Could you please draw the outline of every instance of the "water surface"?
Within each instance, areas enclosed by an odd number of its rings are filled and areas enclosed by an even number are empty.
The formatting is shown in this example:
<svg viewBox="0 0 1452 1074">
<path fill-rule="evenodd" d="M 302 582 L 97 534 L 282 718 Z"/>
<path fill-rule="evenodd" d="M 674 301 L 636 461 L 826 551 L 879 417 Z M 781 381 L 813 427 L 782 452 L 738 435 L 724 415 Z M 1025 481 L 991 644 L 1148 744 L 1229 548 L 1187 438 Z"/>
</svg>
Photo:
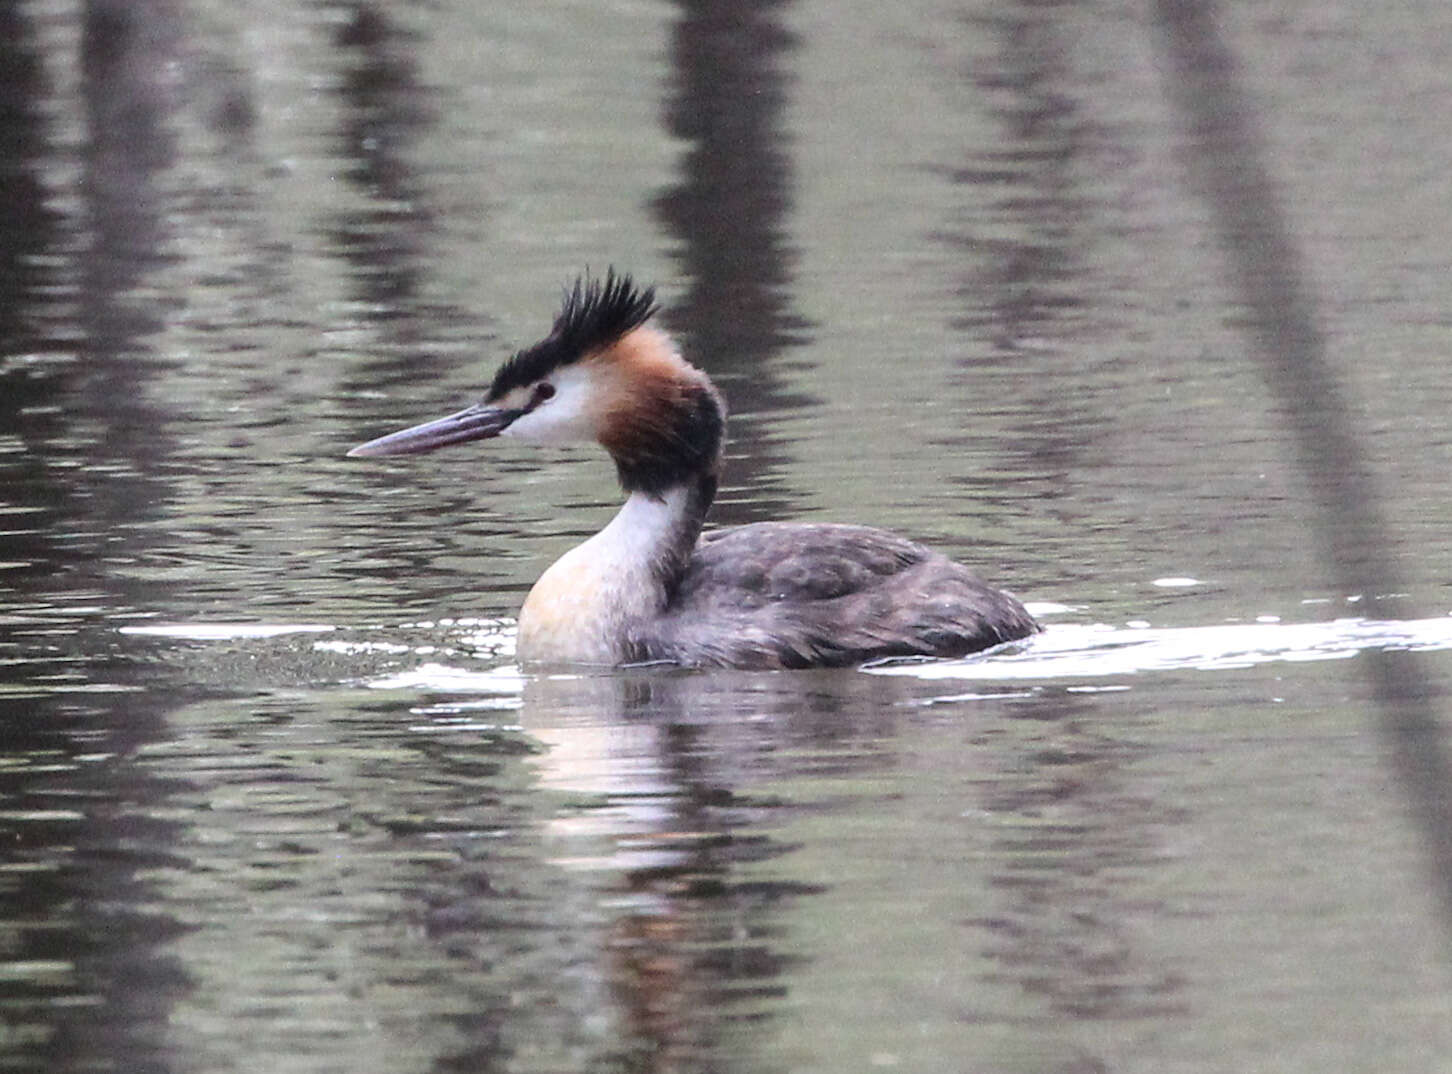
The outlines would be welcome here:
<svg viewBox="0 0 1452 1074">
<path fill-rule="evenodd" d="M 1437 781 L 1449 683 L 1447 343 L 1452 15 L 1437 4 L 1232 6 L 1205 24 L 1174 4 L 802 4 L 262 5 L 33 1 L 0 14 L 0 1068 L 58 1071 L 1210 1071 L 1435 1070 L 1452 1051 L 1447 803 Z M 545 331 L 563 283 L 610 263 L 659 283 L 669 326 L 729 396 L 732 442 L 716 522 L 786 517 L 881 524 L 933 543 L 1029 600 L 1050 629 L 1031 642 L 972 659 L 812 673 L 522 672 L 513 664 L 513 614 L 539 571 L 613 512 L 613 471 L 596 454 L 495 444 L 390 464 L 343 459 L 349 445 L 471 400 L 503 357 Z"/>
</svg>

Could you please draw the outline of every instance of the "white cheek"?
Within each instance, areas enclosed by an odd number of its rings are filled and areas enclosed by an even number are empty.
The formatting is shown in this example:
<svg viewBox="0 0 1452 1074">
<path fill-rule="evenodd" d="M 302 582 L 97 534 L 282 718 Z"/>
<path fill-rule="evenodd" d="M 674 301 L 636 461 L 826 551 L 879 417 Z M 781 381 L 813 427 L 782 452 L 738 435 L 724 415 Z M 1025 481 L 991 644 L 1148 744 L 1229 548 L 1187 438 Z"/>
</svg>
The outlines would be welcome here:
<svg viewBox="0 0 1452 1074">
<path fill-rule="evenodd" d="M 595 439 L 594 422 L 588 406 L 590 387 L 588 375 L 578 367 L 557 371 L 549 380 L 557 391 L 553 397 L 509 425 L 500 435 L 529 443 L 548 444 L 566 444 Z"/>
</svg>

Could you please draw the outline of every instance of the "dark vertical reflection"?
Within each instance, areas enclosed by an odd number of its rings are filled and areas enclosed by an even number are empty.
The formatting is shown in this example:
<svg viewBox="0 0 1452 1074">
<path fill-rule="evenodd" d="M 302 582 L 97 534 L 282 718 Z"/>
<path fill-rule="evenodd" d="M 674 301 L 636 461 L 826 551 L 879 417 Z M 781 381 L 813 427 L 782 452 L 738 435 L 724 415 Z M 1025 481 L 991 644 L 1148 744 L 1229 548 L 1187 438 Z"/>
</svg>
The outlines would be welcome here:
<svg viewBox="0 0 1452 1074">
<path fill-rule="evenodd" d="M 968 24 L 990 47 L 967 72 L 976 100 L 997 123 L 994 138 L 972 147 L 966 164 L 947 173 L 974 214 L 966 223 L 939 236 L 962 251 L 969 272 L 958 291 L 961 312 L 953 327 L 967 337 L 961 363 L 974 392 L 992 391 L 993 376 L 1015 377 L 1012 392 L 1025 400 L 1023 426 L 1011 449 L 1054 482 L 1079 469 L 1106 422 L 1046 374 L 1039 395 L 1023 387 L 1024 379 L 1063 365 L 1090 329 L 1091 236 L 1097 206 L 1089 189 L 1103 133 L 1089 128 L 1072 74 L 1072 41 L 1063 21 L 1071 2 L 1000 3 Z M 1135 944 L 1131 918 L 1113 879 L 1116 871 L 1136 867 L 1152 856 L 1156 834 L 1168 824 L 1162 803 L 1130 801 L 1117 774 L 1130 750 L 1087 729 L 1077 717 L 1088 710 L 1075 696 L 1051 693 L 1024 703 L 1035 719 L 1021 723 L 1022 744 L 1004 755 L 1012 767 L 990 783 L 983 809 L 997 818 L 992 886 L 998 897 L 991 908 L 975 908 L 973 923 L 983 938 L 982 954 L 995 966 L 987 980 L 1016 988 L 1047 1011 L 1046 1019 L 1122 1020 L 1177 1013 L 1179 981 Z M 1104 1058 L 1084 1053 L 1067 1069 L 1102 1070 Z M 996 490 L 987 486 L 973 491 L 973 501 L 994 496 Z"/>
<path fill-rule="evenodd" d="M 1 839 L 8 868 L 0 885 L 0 931 L 11 970 L 0 984 L 8 1031 L 0 1050 L 0 1067 L 60 1071 L 90 1069 L 163 1070 L 168 1009 L 186 985 L 161 947 L 179 926 L 149 908 L 154 895 L 144 873 L 166 862 L 175 829 L 152 812 L 168 789 L 133 766 L 133 753 L 158 735 L 155 710 L 131 704 L 134 671 L 112 658 L 91 625 L 98 612 L 124 603 L 127 587 L 108 573 L 166 493 L 151 474 L 170 450 L 161 413 L 144 401 L 156 365 L 150 342 L 167 310 L 147 288 L 150 274 L 168 262 L 167 202 L 161 180 L 175 158 L 171 73 L 179 51 L 177 12 L 171 4 L 95 1 L 80 10 L 79 100 L 86 138 L 78 149 L 66 147 L 51 125 L 64 110 L 47 78 L 40 32 L 14 3 L 0 7 L 0 141 L 6 148 L 0 174 L 0 423 L 24 450 L 0 453 L 0 491 L 7 514 L 4 559 L 23 566 L 0 574 L 0 620 L 7 628 L 6 689 L 0 692 L 0 793 L 6 804 Z M 70 175 L 77 163 L 75 188 L 47 192 L 37 177 Z"/>
<path fill-rule="evenodd" d="M 974 91 L 972 99 L 996 124 L 987 142 L 970 146 L 966 162 L 946 174 L 959 190 L 966 221 L 952 224 L 935 236 L 960 250 L 965 273 L 957 289 L 961 309 L 952 326 L 963 340 L 958 359 L 967 407 L 986 395 L 1017 399 L 1016 433 L 1010 441 L 984 444 L 980 450 L 1011 450 L 1013 480 L 979 472 L 960 479 L 966 511 L 984 502 L 1033 499 L 1036 514 L 1049 510 L 1044 500 L 1060 496 L 1069 474 L 1082 472 L 1084 456 L 1101 440 L 1109 420 L 1078 396 L 1066 392 L 1050 371 L 1071 366 L 1073 350 L 1085 347 L 1099 311 L 1092 309 L 1093 237 L 1102 208 L 1091 186 L 1105 156 L 1107 133 L 1089 126 L 1073 74 L 1073 43 L 1065 21 L 1074 0 L 999 4 L 965 22 L 974 39 L 990 46 L 965 73 Z M 1054 568 L 1067 583 L 1082 565 L 1057 559 Z M 1001 539 L 990 531 L 977 536 L 980 547 Z M 993 378 L 1012 382 L 1001 390 Z M 980 434 L 965 428 L 963 440 Z"/>
<path fill-rule="evenodd" d="M 372 398 L 415 395 L 421 379 L 437 378 L 449 362 L 465 362 L 477 377 L 480 347 L 439 346 L 454 333 L 472 342 L 491 333 L 488 313 L 427 300 L 428 283 L 440 272 L 437 215 L 418 170 L 429 165 L 428 150 L 417 145 L 435 123 L 440 105 L 436 91 L 421 84 L 416 55 L 434 46 L 399 23 L 385 4 L 357 3 L 345 6 L 332 37 L 341 73 L 338 88 L 341 122 L 338 148 L 340 177 L 357 195 L 351 206 L 333 219 L 329 231 L 342 282 L 354 299 L 347 316 L 365 329 L 368 341 L 361 359 L 348 362 L 340 382 L 343 390 Z M 383 574 L 435 579 L 434 591 L 419 596 L 425 604 L 457 600 L 458 579 L 425 568 L 436 552 L 419 546 L 416 519 L 405 543 L 371 569 Z M 386 468 L 368 467 L 361 479 L 383 488 L 397 482 Z M 399 420 L 386 401 L 386 421 Z M 450 533 L 430 537 L 447 541 Z M 330 19 L 340 14 L 329 5 Z"/>
<path fill-rule="evenodd" d="M 33 694 L 0 702 L 0 723 L 10 729 L 44 723 L 48 735 L 22 734 L 5 746 L 6 770 L 0 785 L 9 818 L 0 833 L 12 871 L 0 889 L 0 935 L 13 929 L 19 944 L 7 945 L 6 957 L 33 969 L 7 978 L 0 994 L 24 1031 L 10 1035 L 15 1047 L 0 1067 L 56 1071 L 122 1069 L 144 1073 L 170 1070 L 167 1023 L 173 1006 L 190 984 L 164 946 L 185 929 L 169 914 L 155 910 L 156 892 L 145 873 L 175 865 L 171 852 L 178 826 L 155 818 L 170 788 L 130 763 L 136 747 L 157 735 L 153 718 L 137 715 L 123 687 L 114 697 L 81 704 L 48 692 L 43 681 Z M 114 754 L 98 761 L 97 750 Z"/>
<path fill-rule="evenodd" d="M 727 524 L 788 514 L 791 499 L 774 475 L 783 454 L 766 436 L 764 419 L 774 410 L 803 405 L 808 398 L 784 390 L 774 373 L 774 360 L 809 327 L 790 307 L 792 253 L 785 234 L 790 202 L 790 163 L 783 117 L 789 81 L 782 65 L 796 44 L 782 22 L 783 0 L 679 0 L 671 47 L 672 92 L 665 111 L 668 130 L 688 145 L 679 182 L 657 198 L 656 211 L 678 240 L 688 288 L 669 313 L 693 359 L 718 380 L 734 413 L 730 432 L 736 444 L 714 519 Z M 720 1041 L 724 1020 L 705 1016 L 735 999 L 771 991 L 784 961 L 759 923 L 788 892 L 767 885 L 751 891 L 729 879 L 733 863 L 780 851 L 741 832 L 744 811 L 698 741 L 703 731 L 683 715 L 701 716 L 701 703 L 668 679 L 640 684 L 626 717 L 660 727 L 660 756 L 674 786 L 671 823 L 658 834 L 685 851 L 669 864 L 633 870 L 626 879 L 632 893 L 653 895 L 658 911 L 618 917 L 610 931 L 611 983 L 636 1043 L 627 1057 L 632 1070 L 712 1069 L 704 1057 L 729 1052 Z"/>
<path fill-rule="evenodd" d="M 1035 719 L 1019 724 L 1016 749 L 1002 754 L 1006 767 L 985 784 L 984 811 L 996 817 L 991 886 L 999 898 L 973 922 L 987 936 L 983 954 L 996 966 L 986 980 L 1018 989 L 1043 1011 L 1044 1023 L 1152 1020 L 1162 1023 L 1185 1012 L 1184 979 L 1142 942 L 1138 925 L 1145 911 L 1142 893 L 1127 897 L 1121 877 L 1153 865 L 1161 854 L 1163 833 L 1174 829 L 1178 819 L 1165 803 L 1141 799 L 1121 776 L 1140 752 L 1133 744 L 1115 740 L 1079 718 L 1081 707 L 1072 697 L 1060 697 L 1064 707 L 1056 714 L 1041 700 Z M 1078 1046 L 1074 1065 L 1052 1069 L 1107 1070 L 1107 1060 Z"/>
<path fill-rule="evenodd" d="M 791 308 L 789 288 L 792 256 L 783 225 L 790 206 L 790 164 L 782 116 L 790 79 L 781 66 L 796 44 L 781 20 L 786 0 L 678 0 L 680 15 L 672 34 L 673 91 L 666 110 L 667 129 L 688 144 L 680 183 L 657 198 L 656 209 L 671 233 L 679 239 L 688 288 L 669 315 L 690 349 L 690 357 L 720 382 L 735 413 L 730 430 L 744 457 L 732 460 L 725 477 L 728 486 L 750 490 L 740 502 L 728 493 L 714 516 L 720 521 L 734 523 L 779 516 L 790 502 L 771 473 L 782 457 L 754 415 L 803 404 L 808 398 L 783 390 L 773 373 L 772 360 L 809 327 Z"/>
<path fill-rule="evenodd" d="M 1083 123 L 1068 84 L 1068 61 L 1057 9 L 1069 3 L 1018 3 L 996 6 L 992 14 L 970 20 L 974 29 L 986 32 L 999 46 L 991 60 L 969 72 L 970 78 L 1002 132 L 991 148 L 977 148 L 969 162 L 951 174 L 954 181 L 988 194 L 989 227 L 954 237 L 981 267 L 958 291 L 966 309 L 956 326 L 993 345 L 998 354 L 979 359 L 994 363 L 1027 347 L 1034 353 L 1073 332 L 1083 300 L 1080 292 L 1085 259 L 1081 246 L 1086 198 L 1078 189 L 1078 170 L 1085 152 Z"/>
<path fill-rule="evenodd" d="M 1398 593 L 1404 588 L 1393 560 L 1378 482 L 1358 442 L 1356 425 L 1329 357 L 1296 245 L 1280 205 L 1251 102 L 1242 90 L 1234 56 L 1221 37 L 1216 3 L 1205 0 L 1158 0 L 1157 15 L 1168 57 L 1168 92 L 1185 129 L 1185 156 L 1191 179 L 1208 205 L 1233 286 L 1242 305 L 1251 353 L 1292 428 L 1303 472 L 1317 507 L 1316 535 L 1323 545 L 1329 571 L 1346 594 L 1362 594 L 1367 614 L 1387 619 L 1405 618 Z M 1419 655 L 1378 649 L 1363 653 L 1391 757 L 1423 837 L 1431 880 L 1442 907 L 1447 940 L 1452 938 L 1452 764 L 1433 700 L 1437 693 Z"/>
<path fill-rule="evenodd" d="M 173 447 L 162 431 L 168 416 L 149 406 L 147 380 L 157 372 L 151 338 L 159 331 L 166 311 L 149 285 L 150 274 L 175 260 L 166 248 L 171 236 L 164 176 L 178 155 L 172 122 L 178 103 L 170 80 L 182 47 L 180 11 L 170 2 L 135 4 L 121 0 L 91 0 L 82 15 L 81 94 L 88 135 L 83 154 L 83 191 L 90 241 L 80 299 L 84 340 L 78 409 L 99 431 L 99 442 L 84 449 L 94 464 L 121 463 L 123 475 L 85 488 L 85 521 L 103 533 L 135 532 L 139 521 L 152 517 L 165 493 L 152 476 Z M 140 1071 L 170 1069 L 164 1055 L 167 1010 L 187 986 L 172 960 L 156 950 L 180 926 L 148 909 L 152 892 L 139 874 L 165 861 L 175 827 L 155 819 L 155 809 L 167 789 L 123 760 L 97 770 L 94 803 L 85 809 L 66 886 L 77 934 L 72 940 L 79 983 L 104 1001 L 61 1017 L 55 1042 L 58 1054 L 77 1067 L 103 1059 Z M 99 731 L 120 760 L 132 757 L 140 744 L 159 736 L 159 716 L 147 706 L 140 714 L 120 703 L 86 708 L 79 742 L 92 745 Z M 82 771 L 75 785 L 84 789 L 88 773 Z"/>
<path fill-rule="evenodd" d="M 84 185 L 92 247 L 86 259 L 87 274 L 83 286 L 89 358 L 86 371 L 101 378 L 94 388 L 107 400 L 139 400 L 139 384 L 148 371 L 146 339 L 160 327 L 157 295 L 146 293 L 142 285 L 151 272 L 173 260 L 164 250 L 169 236 L 162 174 L 176 161 L 176 134 L 169 125 L 176 103 L 171 82 L 179 59 L 179 12 L 165 0 L 136 5 L 125 0 L 92 0 L 85 9 L 82 32 L 81 89 L 88 133 L 84 154 Z M 135 414 L 136 421 L 151 422 L 156 415 Z M 114 434 L 135 433 L 135 427 L 112 430 Z"/>
<path fill-rule="evenodd" d="M 22 355 L 46 345 L 33 322 L 37 296 L 60 286 L 59 273 L 43 264 L 44 255 L 50 252 L 60 225 L 60 214 L 46 205 L 45 189 L 37 172 L 38 162 L 46 150 L 45 135 L 36 109 L 45 92 L 41 59 L 19 4 L 0 5 L 0 342 L 6 355 Z M 21 379 L 8 363 L 0 368 L 6 390 L 0 397 L 0 406 L 6 407 L 4 430 L 15 431 L 19 415 L 15 393 L 22 391 Z"/>
<path fill-rule="evenodd" d="M 361 4 L 350 8 L 334 39 L 346 59 L 340 92 L 345 102 L 342 131 L 346 178 L 369 200 L 370 212 L 341 218 L 336 236 L 341 252 L 352 268 L 351 280 L 358 289 L 365 318 L 379 323 L 405 316 L 418 290 L 420 249 L 431 222 L 423 210 L 409 170 L 408 152 L 418 129 L 429 121 L 410 57 L 413 42 L 372 5 Z"/>
<path fill-rule="evenodd" d="M 339 254 L 348 265 L 347 280 L 356 293 L 358 319 L 369 325 L 376 338 L 375 359 L 353 367 L 359 384 L 375 391 L 387 385 L 416 380 L 418 349 L 445 323 L 462 320 L 457 311 L 426 307 L 419 294 L 427 278 L 434 218 L 414 171 L 415 142 L 434 121 L 436 103 L 419 81 L 413 54 L 419 43 L 377 4 L 360 3 L 347 6 L 333 38 L 342 58 L 342 177 L 357 190 L 366 209 L 339 215 L 332 236 Z"/>
<path fill-rule="evenodd" d="M 142 386 L 152 372 L 146 338 L 158 329 L 162 312 L 155 297 L 135 293 L 151 271 L 167 261 L 157 175 L 174 157 L 173 139 L 164 127 L 166 65 L 175 50 L 168 30 L 124 3 L 95 3 L 84 9 L 81 41 L 81 92 L 88 137 L 80 151 L 78 189 L 46 192 L 39 177 L 42 166 L 73 163 L 39 116 L 56 92 L 45 83 L 39 41 L 16 5 L 5 5 L 5 128 L 3 254 L 0 346 L 11 359 L 0 365 L 0 414 L 26 450 L 7 460 L 6 480 L 25 503 L 24 526 L 10 527 L 6 539 L 25 566 L 6 580 L 56 578 L 53 603 L 95 602 L 88 588 L 107 584 L 100 560 L 127 533 L 125 522 L 146 516 L 160 494 L 131 467 L 133 451 L 146 463 L 163 452 L 164 442 L 156 433 L 162 415 L 145 406 Z M 79 195 L 69 216 L 58 209 L 61 194 Z M 169 9 L 159 17 L 165 28 L 173 21 Z M 124 470 L 103 465 L 125 460 Z"/>
<path fill-rule="evenodd" d="M 137 5 L 123 0 L 92 0 L 83 11 L 80 93 L 87 134 L 82 154 L 81 186 L 88 243 L 80 276 L 79 311 L 83 344 L 64 410 L 95 432 L 81 452 L 92 466 L 110 464 L 126 475 L 114 480 L 85 480 L 86 515 L 107 519 L 104 530 L 86 534 L 99 543 L 139 533 L 137 523 L 154 517 L 166 495 L 154 478 L 173 446 L 164 432 L 173 416 L 153 400 L 147 385 L 159 372 L 154 342 L 172 308 L 152 279 L 177 259 L 167 247 L 174 237 L 166 180 L 178 154 L 174 125 L 179 101 L 175 78 L 183 50 L 179 10 L 166 0 Z M 96 579 L 104 586 L 132 588 L 119 576 Z M 148 588 L 131 594 L 143 606 L 155 598 Z"/>
<path fill-rule="evenodd" d="M 40 115 L 43 101 L 50 94 L 33 28 L 17 4 L 0 5 L 0 432 L 8 439 L 0 450 L 0 470 L 5 476 L 5 499 L 25 511 L 11 516 L 0 539 L 0 559 L 8 564 L 0 577 L 0 599 L 14 600 L 20 590 L 55 572 L 51 526 L 63 494 L 49 484 L 48 468 L 37 445 L 57 424 L 50 404 L 57 396 L 59 372 L 69 365 L 66 346 L 49 338 L 44 327 L 57 319 L 55 296 L 62 290 L 66 276 L 60 262 L 65 224 L 61 213 L 48 206 L 39 168 L 50 147 Z M 11 660 L 20 647 L 12 631 L 0 636 L 0 656 Z"/>
<path fill-rule="evenodd" d="M 7 514 L 0 554 L 7 567 L 0 575 L 0 655 L 4 686 L 0 694 L 0 799 L 14 818 L 0 823 L 6 871 L 0 877 L 0 949 L 5 961 L 22 966 L 68 966 L 74 935 L 57 913 L 71 895 L 60 847 L 70 843 L 66 824 L 25 822 L 23 806 L 33 800 L 38 768 L 67 759 L 74 751 L 70 735 L 78 719 L 65 717 L 39 684 L 30 692 L 24 685 L 65 675 L 65 663 L 36 643 L 44 620 L 36 614 L 63 568 L 54 549 L 54 524 L 65 515 L 66 492 L 54 483 L 37 445 L 54 429 L 49 406 L 59 395 L 54 365 L 37 361 L 49 345 L 37 330 L 45 293 L 54 293 L 62 274 L 44 263 L 61 241 L 61 214 L 47 208 L 39 169 L 48 148 L 40 107 L 50 94 L 33 28 L 17 4 L 0 5 L 0 431 L 8 443 L 0 458 L 0 502 Z M 50 1046 L 56 1032 L 54 1004 L 79 990 L 72 973 L 24 975 L 11 970 L 0 984 L 6 1034 L 0 1045 L 0 1069 L 39 1069 L 59 1053 Z"/>
</svg>

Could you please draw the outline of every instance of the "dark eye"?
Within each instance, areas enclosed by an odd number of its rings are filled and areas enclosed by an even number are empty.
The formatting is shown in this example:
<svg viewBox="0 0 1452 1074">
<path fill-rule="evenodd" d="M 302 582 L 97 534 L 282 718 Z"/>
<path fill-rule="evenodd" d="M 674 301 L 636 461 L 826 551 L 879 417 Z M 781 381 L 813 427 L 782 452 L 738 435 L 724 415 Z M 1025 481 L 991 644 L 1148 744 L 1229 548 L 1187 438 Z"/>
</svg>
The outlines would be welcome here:
<svg viewBox="0 0 1452 1074">
<path fill-rule="evenodd" d="M 552 384 L 546 383 L 540 383 L 535 387 L 531 402 L 531 407 L 536 406 L 550 399 L 556 394 L 556 390 Z"/>
</svg>

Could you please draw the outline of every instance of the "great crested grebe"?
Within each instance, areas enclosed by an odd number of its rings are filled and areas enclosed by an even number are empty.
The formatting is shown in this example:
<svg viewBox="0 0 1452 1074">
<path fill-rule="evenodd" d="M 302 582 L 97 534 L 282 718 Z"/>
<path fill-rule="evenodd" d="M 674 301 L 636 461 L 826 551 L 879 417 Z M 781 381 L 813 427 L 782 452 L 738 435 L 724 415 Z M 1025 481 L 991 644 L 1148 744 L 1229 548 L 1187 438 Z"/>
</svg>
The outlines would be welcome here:
<svg viewBox="0 0 1452 1074">
<path fill-rule="evenodd" d="M 498 370 L 482 401 L 455 414 L 392 433 L 351 449 L 349 456 L 401 456 L 499 435 L 542 445 L 596 440 L 614 460 L 627 501 L 606 528 L 553 563 L 532 587 L 519 614 L 517 656 L 524 662 L 623 664 L 653 662 L 756 669 L 847 665 L 896 656 L 959 656 L 1035 633 L 1041 628 L 1012 595 L 986 586 L 970 570 L 925 547 L 885 530 L 842 524 L 759 523 L 701 533 L 717 488 L 725 428 L 724 402 L 707 375 L 684 360 L 669 336 L 649 322 L 657 309 L 653 288 L 640 289 L 613 269 L 602 279 L 577 280 L 547 338 L 510 358 Z"/>
</svg>

